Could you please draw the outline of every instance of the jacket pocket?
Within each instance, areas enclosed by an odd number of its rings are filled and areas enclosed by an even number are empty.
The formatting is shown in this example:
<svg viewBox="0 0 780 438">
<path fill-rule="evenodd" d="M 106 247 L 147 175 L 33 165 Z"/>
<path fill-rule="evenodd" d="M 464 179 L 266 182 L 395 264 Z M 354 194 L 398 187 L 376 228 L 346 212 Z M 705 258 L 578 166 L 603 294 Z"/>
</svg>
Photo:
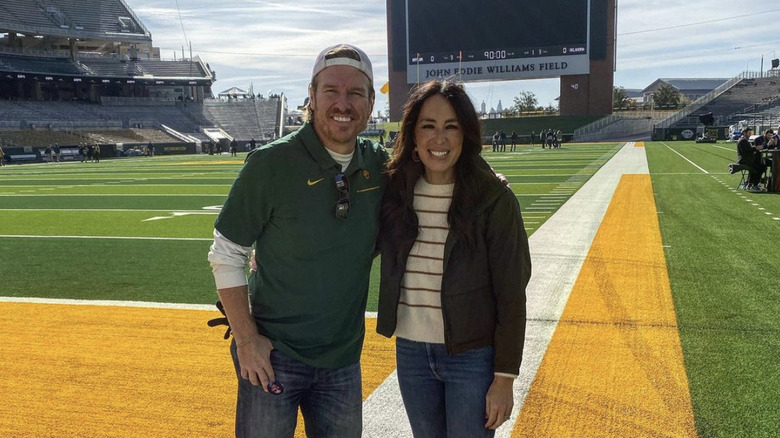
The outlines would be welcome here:
<svg viewBox="0 0 780 438">
<path fill-rule="evenodd" d="M 458 292 L 445 295 L 446 305 L 446 310 L 451 344 L 455 348 L 460 345 L 469 344 L 481 340 L 491 343 L 495 324 L 495 302 L 489 287 L 484 285 L 473 289 L 463 288 Z"/>
</svg>

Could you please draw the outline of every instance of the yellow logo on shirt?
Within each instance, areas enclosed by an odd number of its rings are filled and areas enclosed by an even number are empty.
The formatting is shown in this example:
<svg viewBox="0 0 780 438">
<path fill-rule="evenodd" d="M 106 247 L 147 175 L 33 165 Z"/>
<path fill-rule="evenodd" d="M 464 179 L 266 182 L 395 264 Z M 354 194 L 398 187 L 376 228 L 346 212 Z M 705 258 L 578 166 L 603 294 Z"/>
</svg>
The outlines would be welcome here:
<svg viewBox="0 0 780 438">
<path fill-rule="evenodd" d="M 307 182 L 308 187 L 309 186 L 313 186 L 318 183 L 324 180 L 324 178 L 320 178 L 320 179 L 313 181 L 309 179 Z"/>
</svg>

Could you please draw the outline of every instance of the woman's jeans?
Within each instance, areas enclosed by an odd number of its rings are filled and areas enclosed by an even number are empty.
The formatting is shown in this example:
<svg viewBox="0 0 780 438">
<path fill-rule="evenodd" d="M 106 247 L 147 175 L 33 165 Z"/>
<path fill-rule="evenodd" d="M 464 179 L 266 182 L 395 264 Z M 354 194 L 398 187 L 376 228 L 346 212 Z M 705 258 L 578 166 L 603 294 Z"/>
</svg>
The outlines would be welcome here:
<svg viewBox="0 0 780 438">
<path fill-rule="evenodd" d="M 414 436 L 418 438 L 494 437 L 494 431 L 485 428 L 486 394 L 494 378 L 493 348 L 489 346 L 454 355 L 448 355 L 444 344 L 434 344 L 418 342 L 397 338 L 396 345 L 397 371 L 401 394 Z"/>
</svg>

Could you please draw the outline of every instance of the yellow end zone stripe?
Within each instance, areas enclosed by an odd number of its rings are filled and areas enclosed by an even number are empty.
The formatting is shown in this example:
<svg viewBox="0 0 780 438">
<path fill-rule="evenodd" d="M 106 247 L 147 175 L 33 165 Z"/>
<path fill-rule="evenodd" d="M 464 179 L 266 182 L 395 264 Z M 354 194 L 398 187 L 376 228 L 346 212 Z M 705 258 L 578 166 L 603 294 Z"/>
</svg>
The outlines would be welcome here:
<svg viewBox="0 0 780 438">
<path fill-rule="evenodd" d="M 512 436 L 548 437 L 563 436 L 696 436 L 695 424 L 654 201 L 650 175 L 623 175 L 591 247 L 519 416 Z"/>
<path fill-rule="evenodd" d="M 201 437 L 232 436 L 235 414 L 236 380 L 227 342 L 222 339 L 222 330 L 207 327 L 206 320 L 220 315 L 217 311 L 86 306 L 0 302 L 0 392 L 5 400 L 0 405 L 0 436 L 30 437 L 49 436 L 108 436 Z M 362 358 L 364 399 L 395 369 L 394 343 L 375 334 L 375 319 L 366 318 L 366 347 Z M 300 423 L 298 430 L 303 437 L 303 427 Z"/>
</svg>

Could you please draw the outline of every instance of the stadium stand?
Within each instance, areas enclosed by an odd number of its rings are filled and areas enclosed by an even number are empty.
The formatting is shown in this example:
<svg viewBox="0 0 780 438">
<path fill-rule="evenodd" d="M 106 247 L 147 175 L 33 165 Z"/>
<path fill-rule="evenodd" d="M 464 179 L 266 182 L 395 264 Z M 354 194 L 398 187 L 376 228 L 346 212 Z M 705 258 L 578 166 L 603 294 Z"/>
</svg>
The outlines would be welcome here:
<svg viewBox="0 0 780 438">
<path fill-rule="evenodd" d="M 654 111 L 649 114 L 642 114 L 643 118 L 634 118 L 638 114 L 616 113 L 579 128 L 574 133 L 574 141 L 585 141 L 608 140 L 617 138 L 634 139 L 674 140 L 689 138 L 682 134 L 687 131 L 690 139 L 703 133 L 705 128 L 698 117 L 702 114 L 712 113 L 715 122 L 707 129 L 710 134 L 717 133 L 718 139 L 724 140 L 729 138 L 730 126 L 743 124 L 753 126 L 776 127 L 780 120 L 780 70 L 774 69 L 766 72 L 744 72 L 724 82 L 719 86 L 695 100 L 679 111 L 669 112 Z"/>
<path fill-rule="evenodd" d="M 276 138 L 280 135 L 279 130 L 284 105 L 281 98 L 255 99 L 249 99 L 237 101 L 205 100 L 200 108 L 195 107 L 191 110 L 197 114 L 199 109 L 202 117 L 212 122 L 214 126 L 218 126 L 238 139 L 247 141 L 253 138 L 261 143 Z"/>
<path fill-rule="evenodd" d="M 688 115 L 670 127 L 694 127 L 701 125 L 696 114 L 712 112 L 715 119 L 715 124 L 722 126 L 730 125 L 744 118 L 746 114 L 758 113 L 769 110 L 780 103 L 780 80 L 776 77 L 769 77 L 765 78 L 748 78 L 740 81 L 697 109 L 695 114 Z"/>
<path fill-rule="evenodd" d="M 63 36 L 84 39 L 113 39 L 117 33 L 121 35 L 123 41 L 151 41 L 151 35 L 123 0 L 81 0 L 76 2 L 68 0 L 44 0 L 26 1 L 4 0 L 0 4 L 0 28 L 45 36 Z"/>
<path fill-rule="evenodd" d="M 0 143 L 9 155 L 41 157 L 36 148 L 56 143 L 63 147 L 75 146 L 83 142 L 117 145 L 181 143 L 188 146 L 169 150 L 196 152 L 201 142 L 214 140 L 204 130 L 221 129 L 228 138 L 244 142 L 254 138 L 261 144 L 280 135 L 286 114 L 286 101 L 283 95 L 266 99 L 250 95 L 242 102 L 231 99 L 214 99 L 211 89 L 217 75 L 198 57 L 169 61 L 160 59 L 159 50 L 152 45 L 151 33 L 123 0 L 36 0 L 30 1 L 0 0 Z M 113 156 L 113 149 L 107 149 L 107 156 Z"/>
</svg>

